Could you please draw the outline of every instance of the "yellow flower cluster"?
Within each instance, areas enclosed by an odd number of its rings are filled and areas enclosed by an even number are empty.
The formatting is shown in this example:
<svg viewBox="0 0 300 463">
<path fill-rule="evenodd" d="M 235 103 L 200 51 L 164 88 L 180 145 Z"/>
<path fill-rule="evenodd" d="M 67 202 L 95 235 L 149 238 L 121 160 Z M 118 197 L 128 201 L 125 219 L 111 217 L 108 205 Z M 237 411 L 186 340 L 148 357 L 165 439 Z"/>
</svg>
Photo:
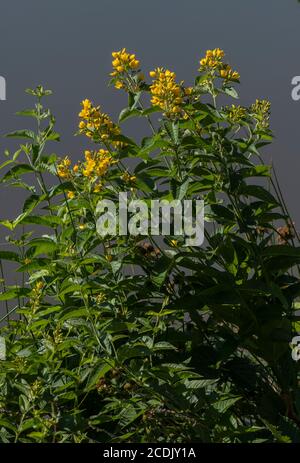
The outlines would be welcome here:
<svg viewBox="0 0 300 463">
<path fill-rule="evenodd" d="M 132 175 L 131 176 L 129 172 L 125 172 L 122 176 L 122 180 L 126 183 L 130 183 L 135 181 L 136 180 L 136 176 Z"/>
<path fill-rule="evenodd" d="M 176 76 L 175 73 L 170 71 L 163 68 L 158 68 L 155 70 L 150 72 L 150 76 L 154 79 L 150 89 L 152 97 L 151 100 L 152 105 L 160 107 L 164 112 L 166 116 L 171 117 L 175 117 L 182 114 L 182 106 L 184 93 L 181 86 L 175 81 Z"/>
<path fill-rule="evenodd" d="M 110 153 L 107 149 L 100 149 L 96 151 L 85 150 L 85 158 L 84 162 L 78 161 L 71 169 L 71 160 L 66 156 L 57 166 L 58 175 L 62 178 L 66 178 L 72 181 L 75 181 L 77 177 L 87 177 L 93 184 L 94 182 L 93 192 L 97 193 L 101 191 L 103 187 L 103 183 L 100 181 L 96 182 L 97 178 L 102 177 L 106 174 L 110 166 L 118 162 Z M 71 200 L 76 196 L 76 192 L 73 190 L 69 190 L 66 194 L 67 198 Z M 131 180 L 133 180 L 132 176 Z"/>
<path fill-rule="evenodd" d="M 192 95 L 194 90 L 193 87 L 186 87 L 184 90 L 185 95 L 188 96 Z"/>
<path fill-rule="evenodd" d="M 104 185 L 100 182 L 98 183 L 94 186 L 93 192 L 94 191 L 96 193 L 98 193 L 102 190 L 103 186 Z"/>
<path fill-rule="evenodd" d="M 261 100 L 257 99 L 255 103 L 251 105 L 250 110 L 253 116 L 257 121 L 257 128 L 260 129 L 266 129 L 269 127 L 270 121 L 269 123 L 270 115 L 271 104 L 269 101 L 265 100 Z"/>
<path fill-rule="evenodd" d="M 215 72 L 219 71 L 219 77 L 220 77 L 228 81 L 235 81 L 239 80 L 240 76 L 237 71 L 233 71 L 230 65 L 223 63 L 223 59 L 225 55 L 224 51 L 219 48 L 212 50 L 207 50 L 205 57 L 200 60 L 200 66 L 199 71 L 203 71 L 208 72 L 215 74 Z"/>
<path fill-rule="evenodd" d="M 129 70 L 136 70 L 139 66 L 139 60 L 137 60 L 135 54 L 131 54 L 126 51 L 126 48 L 123 48 L 123 49 L 117 52 L 112 52 L 112 57 L 115 59 L 112 61 L 112 65 L 114 69 L 114 72 L 110 75 L 115 76 L 119 73 L 125 72 Z"/>
<path fill-rule="evenodd" d="M 93 152 L 89 151 L 85 151 L 85 160 L 84 167 L 82 172 L 85 177 L 102 177 L 107 171 L 110 165 L 115 162 L 112 157 L 107 150 L 101 149 L 99 151 Z"/>
<path fill-rule="evenodd" d="M 71 162 L 67 155 L 57 166 L 57 172 L 59 177 L 64 178 L 70 178 L 70 168 Z"/>
<path fill-rule="evenodd" d="M 113 61 L 112 62 L 113 72 L 109 73 L 113 77 L 113 81 L 115 88 L 127 90 L 134 93 L 138 91 L 141 83 L 146 77 L 139 70 L 140 63 L 135 54 L 128 53 L 124 47 L 122 50 L 116 52 L 112 52 Z"/>
<path fill-rule="evenodd" d="M 37 281 L 39 282 L 36 282 L 31 292 L 30 302 L 33 314 L 39 308 L 43 290 L 44 286 L 44 283 L 41 281 Z"/>
<path fill-rule="evenodd" d="M 67 194 L 67 198 L 69 199 L 73 199 L 75 196 L 75 192 L 73 191 L 68 191 Z"/>
<path fill-rule="evenodd" d="M 228 112 L 228 118 L 231 123 L 237 123 L 241 121 L 247 114 L 247 109 L 239 105 L 238 106 L 232 105 L 232 106 L 227 108 Z"/>
<path fill-rule="evenodd" d="M 109 116 L 101 111 L 99 106 L 95 107 L 90 100 L 86 99 L 82 101 L 82 109 L 79 114 L 79 116 L 81 119 L 79 126 L 80 133 L 84 133 L 85 135 L 98 141 L 98 139 L 103 142 L 111 142 L 112 145 L 116 147 L 120 146 L 122 144 L 120 142 L 110 140 L 115 136 L 120 135 L 120 128 L 115 124 L 113 122 Z"/>
<path fill-rule="evenodd" d="M 219 48 L 217 48 L 213 50 L 207 50 L 206 52 L 206 56 L 200 60 L 200 66 L 204 68 L 208 68 L 215 69 L 219 68 L 222 63 L 222 59 L 225 55 L 224 51 Z"/>
<path fill-rule="evenodd" d="M 32 291 L 34 294 L 38 294 L 39 295 L 44 286 L 44 283 L 42 281 L 38 281 L 35 285 Z"/>
<path fill-rule="evenodd" d="M 231 67 L 228 65 L 224 65 L 223 69 L 220 70 L 220 77 L 221 77 L 226 80 L 231 81 L 235 81 L 239 80 L 240 76 L 238 72 L 237 71 L 233 71 Z"/>
</svg>

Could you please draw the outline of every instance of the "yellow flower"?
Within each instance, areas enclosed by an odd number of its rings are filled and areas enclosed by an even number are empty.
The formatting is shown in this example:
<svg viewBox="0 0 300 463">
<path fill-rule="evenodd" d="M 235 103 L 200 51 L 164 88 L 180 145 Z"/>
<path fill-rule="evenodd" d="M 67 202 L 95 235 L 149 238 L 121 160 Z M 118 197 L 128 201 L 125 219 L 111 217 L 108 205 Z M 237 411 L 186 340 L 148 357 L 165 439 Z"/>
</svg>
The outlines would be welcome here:
<svg viewBox="0 0 300 463">
<path fill-rule="evenodd" d="M 74 173 L 77 173 L 79 169 L 79 165 L 77 164 L 75 164 L 73 168 Z"/>
<path fill-rule="evenodd" d="M 152 96 L 151 101 L 152 105 L 160 107 L 164 112 L 167 117 L 176 117 L 182 114 L 182 98 L 184 94 L 182 89 L 180 85 L 175 81 L 176 76 L 175 73 L 170 71 L 163 68 L 158 68 L 155 70 L 150 72 L 150 76 L 155 79 L 150 87 L 150 91 Z"/>
<path fill-rule="evenodd" d="M 193 92 L 193 87 L 188 87 L 184 89 L 184 91 L 185 95 L 191 95 Z"/>
<path fill-rule="evenodd" d="M 130 61 L 129 65 L 131 69 L 137 69 L 139 66 L 139 61 L 135 59 L 134 59 Z"/>
<path fill-rule="evenodd" d="M 38 309 L 40 305 L 40 301 L 42 296 L 42 292 L 44 285 L 45 284 L 41 281 L 37 281 L 31 291 L 31 294 L 30 301 L 33 313 L 35 313 L 37 309 Z"/>
<path fill-rule="evenodd" d="M 204 58 L 200 60 L 200 64 L 201 66 L 205 66 L 208 65 L 209 60 L 206 58 Z"/>
<path fill-rule="evenodd" d="M 115 72 L 119 73 L 137 69 L 139 66 L 139 60 L 137 60 L 135 54 L 131 54 L 126 51 L 126 47 L 121 50 L 116 52 L 112 52 L 112 57 L 114 58 L 112 62 L 112 66 L 113 66 Z"/>
<path fill-rule="evenodd" d="M 35 288 L 38 292 L 39 291 L 44 287 L 44 283 L 42 281 L 38 281 L 35 285 L 34 290 Z"/>
<path fill-rule="evenodd" d="M 239 106 L 232 105 L 231 107 L 226 108 L 228 111 L 228 118 L 231 123 L 238 123 L 247 115 L 247 111 L 246 108 L 243 107 L 239 105 Z"/>
<path fill-rule="evenodd" d="M 57 166 L 57 172 L 59 177 L 64 178 L 68 178 L 71 176 L 70 172 L 70 168 L 71 162 L 67 155 Z"/>
<path fill-rule="evenodd" d="M 106 298 L 104 293 L 99 293 L 95 298 L 96 302 L 99 303 L 103 302 Z"/>
<path fill-rule="evenodd" d="M 93 190 L 96 194 L 97 193 L 101 191 L 103 187 L 102 183 L 99 183 L 95 185 Z"/>
<path fill-rule="evenodd" d="M 209 73 L 213 77 L 215 76 L 217 71 L 220 71 L 218 76 L 222 78 L 226 81 L 235 81 L 239 80 L 240 76 L 237 71 L 233 71 L 231 67 L 227 64 L 222 61 L 225 55 L 224 51 L 219 48 L 212 50 L 207 50 L 205 57 L 200 60 L 200 66 L 199 71 L 203 71 Z"/>
<path fill-rule="evenodd" d="M 113 61 L 112 62 L 113 72 L 109 73 L 113 77 L 118 77 L 118 80 L 114 84 L 116 89 L 121 89 L 121 88 L 133 90 L 133 85 L 131 77 L 135 75 L 135 71 L 139 69 L 140 63 L 136 58 L 135 54 L 131 54 L 127 52 L 125 48 L 121 49 L 123 50 L 112 52 Z M 134 89 L 137 90 L 137 88 Z"/>
<path fill-rule="evenodd" d="M 221 77 L 226 80 L 231 81 L 239 80 L 240 76 L 238 72 L 232 70 L 232 69 L 229 65 L 225 65 L 224 64 L 223 69 L 220 70 L 220 77 Z"/>
<path fill-rule="evenodd" d="M 125 86 L 124 85 L 121 81 L 117 81 L 115 84 L 115 88 L 117 89 L 121 89 Z"/>
<path fill-rule="evenodd" d="M 269 128 L 270 122 L 269 123 L 270 115 L 271 104 L 269 101 L 265 100 L 261 100 L 257 99 L 255 103 L 251 105 L 250 110 L 254 119 L 257 121 L 257 128 L 263 130 Z"/>
<path fill-rule="evenodd" d="M 82 105 L 82 109 L 78 116 L 82 119 L 79 124 L 79 131 L 95 141 L 109 142 L 116 148 L 124 146 L 124 143 L 118 141 L 114 141 L 113 138 L 121 134 L 120 128 L 115 124 L 113 122 L 109 116 L 101 111 L 100 106 L 95 107 L 89 100 L 85 100 L 81 103 Z"/>
<path fill-rule="evenodd" d="M 224 51 L 219 48 L 217 48 L 213 50 L 207 50 L 206 55 L 207 57 L 211 58 L 215 58 L 220 59 L 224 57 L 225 55 Z"/>
<path fill-rule="evenodd" d="M 86 99 L 82 101 L 82 106 L 83 108 L 79 114 L 79 117 L 86 117 L 90 112 L 92 108 L 92 104 L 90 100 Z"/>
<path fill-rule="evenodd" d="M 84 168 L 82 172 L 85 177 L 101 177 L 105 175 L 110 165 L 114 162 L 111 156 L 107 150 L 101 149 L 98 152 L 85 151 L 85 159 Z"/>
<path fill-rule="evenodd" d="M 80 230 L 84 230 L 86 227 L 86 225 L 84 224 L 79 224 L 79 228 Z"/>
<path fill-rule="evenodd" d="M 217 48 L 213 50 L 207 50 L 206 53 L 205 57 L 200 60 L 200 71 L 204 70 L 205 71 L 212 71 L 222 66 L 222 59 L 225 55 L 224 51 L 219 48 Z"/>
<path fill-rule="evenodd" d="M 75 195 L 74 191 L 68 191 L 67 194 L 68 199 L 72 199 L 76 196 Z"/>
<path fill-rule="evenodd" d="M 123 181 L 127 183 L 134 182 L 136 180 L 136 176 L 134 175 L 130 175 L 130 173 L 126 172 L 121 176 L 123 177 L 121 177 Z"/>
<path fill-rule="evenodd" d="M 91 108 L 92 104 L 90 100 L 86 99 L 82 102 L 84 108 L 86 109 Z"/>
</svg>

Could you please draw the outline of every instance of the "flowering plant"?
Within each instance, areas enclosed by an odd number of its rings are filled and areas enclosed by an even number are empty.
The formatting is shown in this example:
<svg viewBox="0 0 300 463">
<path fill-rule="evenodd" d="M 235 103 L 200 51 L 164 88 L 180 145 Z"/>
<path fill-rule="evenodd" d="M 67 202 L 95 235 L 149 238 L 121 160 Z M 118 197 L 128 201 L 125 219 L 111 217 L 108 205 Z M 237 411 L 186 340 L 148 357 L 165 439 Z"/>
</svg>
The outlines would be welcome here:
<svg viewBox="0 0 300 463">
<path fill-rule="evenodd" d="M 47 142 L 60 140 L 54 129 L 54 118 L 43 102 L 51 92 L 40 86 L 27 92 L 36 99 L 35 107 L 18 113 L 36 120 L 36 130 L 20 130 L 7 136 L 26 140 L 0 167 L 5 170 L 1 183 L 23 188 L 28 194 L 21 212 L 14 220 L 1 219 L 1 224 L 9 230 L 8 247 L 0 251 L 2 279 L 1 299 L 7 311 L 1 318 L 0 369 L 0 442 L 298 442 L 300 438 L 299 366 L 292 358 L 289 344 L 297 330 L 297 299 L 300 289 L 298 268 L 300 257 L 299 238 L 287 210 L 274 171 L 262 161 L 261 149 L 273 140 L 269 126 L 270 104 L 259 99 L 249 107 L 222 104 L 225 98 L 237 98 L 235 87 L 241 77 L 226 61 L 221 49 L 209 50 L 199 63 L 199 71 L 192 87 L 178 81 L 173 71 L 160 67 L 150 72 L 151 83 L 146 80 L 137 57 L 123 49 L 113 53 L 111 84 L 128 94 L 128 104 L 116 122 L 88 99 L 84 100 L 79 115 L 79 133 L 88 138 L 83 160 L 72 163 L 70 156 L 47 155 Z M 199 198 L 205 201 L 205 242 L 202 247 L 184 246 L 184 236 L 170 235 L 160 242 L 154 237 L 115 234 L 102 237 L 96 232 L 97 203 L 104 198 L 116 202 L 120 190 L 134 198 L 176 200 Z M 140 144 L 125 135 L 120 125 L 132 117 L 145 117 L 150 130 Z M 9 286 L 5 279 L 5 261 L 11 261 L 20 277 L 17 285 Z"/>
</svg>

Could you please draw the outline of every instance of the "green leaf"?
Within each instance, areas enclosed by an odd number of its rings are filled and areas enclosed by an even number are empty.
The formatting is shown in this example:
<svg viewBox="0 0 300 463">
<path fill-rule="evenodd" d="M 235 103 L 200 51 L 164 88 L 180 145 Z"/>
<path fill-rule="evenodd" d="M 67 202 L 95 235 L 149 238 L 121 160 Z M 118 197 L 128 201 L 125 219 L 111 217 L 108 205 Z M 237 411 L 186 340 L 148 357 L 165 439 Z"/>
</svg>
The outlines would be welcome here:
<svg viewBox="0 0 300 463">
<path fill-rule="evenodd" d="M 143 139 L 142 144 L 141 150 L 138 152 L 138 156 L 142 158 L 145 158 L 149 154 L 157 149 L 162 148 L 166 148 L 170 146 L 169 142 L 163 140 L 159 134 L 156 134 L 155 136 L 149 137 Z"/>
<path fill-rule="evenodd" d="M 177 145 L 179 141 L 179 127 L 178 123 L 172 122 L 165 122 L 164 126 L 171 140 L 174 145 Z"/>
<path fill-rule="evenodd" d="M 16 178 L 20 175 L 27 173 L 31 173 L 36 171 L 35 170 L 34 168 L 27 164 L 19 164 L 15 166 L 6 173 L 2 179 L 4 182 L 12 178 Z"/>
<path fill-rule="evenodd" d="M 27 217 L 34 208 L 44 199 L 45 199 L 45 195 L 38 196 L 34 194 L 27 198 L 26 200 L 23 207 L 24 212 L 18 216 L 17 217 L 14 221 L 2 220 L 0 222 L 2 225 L 10 229 L 10 230 L 14 230 L 18 225 L 24 221 L 24 223 L 26 223 L 26 219 Z"/>
<path fill-rule="evenodd" d="M 88 317 L 88 313 L 86 308 L 80 308 L 82 309 L 78 309 L 69 311 L 59 318 L 60 322 L 63 322 L 68 320 L 72 320 L 78 318 L 86 318 Z M 66 294 L 65 292 L 64 294 Z"/>
<path fill-rule="evenodd" d="M 218 401 L 214 403 L 213 402 L 213 406 L 219 413 L 223 414 L 224 413 L 238 401 L 242 399 L 242 398 L 240 395 L 239 397 L 235 397 L 229 398 L 225 397 Z"/>
<path fill-rule="evenodd" d="M 265 424 L 266 427 L 271 433 L 275 438 L 277 442 L 286 443 L 290 443 L 291 441 L 291 440 L 288 436 L 284 435 L 279 431 L 277 427 L 270 423 L 265 419 L 261 417 L 260 416 L 261 421 Z"/>
<path fill-rule="evenodd" d="M 170 272 L 173 265 L 173 260 L 163 255 L 156 263 L 153 268 L 152 271 L 150 278 L 154 285 L 158 287 L 161 287 L 165 281 L 167 277 Z"/>
<path fill-rule="evenodd" d="M 243 185 L 240 189 L 240 193 L 245 195 L 247 196 L 251 196 L 255 197 L 272 204 L 277 205 L 279 204 L 277 200 L 275 198 L 271 193 L 261 186 L 257 185 Z"/>
<path fill-rule="evenodd" d="M 52 131 L 49 134 L 48 132 L 46 139 L 49 141 L 60 141 L 60 134 L 56 132 Z"/>
<path fill-rule="evenodd" d="M 267 257 L 280 256 L 284 256 L 295 257 L 299 258 L 300 256 L 300 247 L 294 247 L 286 245 L 270 245 L 261 251 L 262 255 Z"/>
<path fill-rule="evenodd" d="M 10 230 L 13 230 L 14 229 L 14 225 L 13 222 L 12 222 L 8 220 L 0 220 L 0 224 L 4 226 Z"/>
<path fill-rule="evenodd" d="M 17 138 L 34 140 L 35 138 L 35 134 L 33 131 L 25 129 L 26 130 L 19 130 L 6 134 L 5 136 L 9 138 Z"/>
<path fill-rule="evenodd" d="M 29 278 L 29 283 L 32 284 L 33 282 L 42 278 L 49 275 L 49 269 L 45 268 L 45 269 L 40 270 L 32 274 Z"/>
<path fill-rule="evenodd" d="M 130 359 L 138 357 L 146 357 L 151 355 L 151 350 L 146 346 L 142 345 L 136 346 L 132 346 L 127 344 L 122 347 L 118 349 L 118 356 L 119 360 L 123 362 Z"/>
<path fill-rule="evenodd" d="M 20 258 L 18 254 L 14 252 L 10 251 L 0 251 L 0 259 L 7 260 L 11 261 L 20 262 Z"/>
<path fill-rule="evenodd" d="M 12 159 L 10 159 L 4 162 L 0 165 L 0 170 L 8 165 L 15 162 L 14 161 L 13 159 Z"/>
<path fill-rule="evenodd" d="M 181 201 L 182 200 L 186 197 L 186 194 L 191 181 L 191 180 L 189 177 L 185 182 L 180 185 L 178 193 L 178 197 L 177 199 Z"/>
<path fill-rule="evenodd" d="M 63 182 L 65 183 L 61 183 L 53 187 L 49 190 L 49 199 L 55 197 L 55 196 L 63 193 L 73 189 L 73 184 L 70 182 Z"/>
<path fill-rule="evenodd" d="M 62 287 L 59 294 L 61 295 L 59 296 L 63 296 L 66 294 L 70 293 L 81 292 L 83 289 L 82 285 L 75 283 L 71 283 L 67 282 L 67 284 L 62 286 Z"/>
<path fill-rule="evenodd" d="M 56 216 L 38 216 L 30 215 L 23 218 L 21 223 L 34 224 L 55 228 L 62 224 L 62 220 L 60 217 Z"/>
<path fill-rule="evenodd" d="M 43 195 L 39 196 L 35 194 L 33 194 L 25 200 L 23 207 L 23 213 L 30 213 L 39 203 L 45 199 L 46 195 Z"/>
<path fill-rule="evenodd" d="M 148 192 L 153 192 L 155 185 L 153 179 L 144 172 L 140 173 L 135 182 L 137 186 L 141 191 Z"/>
<path fill-rule="evenodd" d="M 27 288 L 21 288 L 17 287 L 19 288 L 12 288 L 4 292 L 0 293 L 0 300 L 3 301 L 14 299 L 18 297 L 25 297 L 29 294 L 31 290 Z"/>
<path fill-rule="evenodd" d="M 223 90 L 224 93 L 231 97 L 235 99 L 238 99 L 239 97 L 237 92 L 234 88 L 230 86 L 231 87 L 225 87 Z"/>
<path fill-rule="evenodd" d="M 32 109 L 27 109 L 20 111 L 16 112 L 16 115 L 21 116 L 28 117 L 32 117 L 37 118 L 37 114 L 36 110 Z"/>
<path fill-rule="evenodd" d="M 161 108 L 158 106 L 153 106 L 148 108 L 147 108 L 142 111 L 142 115 L 144 116 L 148 116 L 149 115 L 157 112 L 161 112 Z"/>
<path fill-rule="evenodd" d="M 87 383 L 85 387 L 84 391 L 87 392 L 95 388 L 100 379 L 104 377 L 106 373 L 110 371 L 113 367 L 114 365 L 111 359 L 109 363 L 107 363 L 101 362 L 100 365 L 95 366 L 91 372 Z"/>
<path fill-rule="evenodd" d="M 128 119 L 135 116 L 141 116 L 142 114 L 141 110 L 138 109 L 124 108 L 120 113 L 118 121 L 119 121 L 119 123 L 123 122 Z"/>
<path fill-rule="evenodd" d="M 6 428 L 15 433 L 17 430 L 17 428 L 12 424 L 11 420 L 6 419 L 4 418 L 0 418 L 0 427 L 2 427 Z"/>
<path fill-rule="evenodd" d="M 32 247 L 36 248 L 34 250 L 33 257 L 39 254 L 45 254 L 54 252 L 57 248 L 57 244 L 52 240 L 48 238 L 38 238 L 31 240 L 28 246 L 32 248 Z"/>
</svg>

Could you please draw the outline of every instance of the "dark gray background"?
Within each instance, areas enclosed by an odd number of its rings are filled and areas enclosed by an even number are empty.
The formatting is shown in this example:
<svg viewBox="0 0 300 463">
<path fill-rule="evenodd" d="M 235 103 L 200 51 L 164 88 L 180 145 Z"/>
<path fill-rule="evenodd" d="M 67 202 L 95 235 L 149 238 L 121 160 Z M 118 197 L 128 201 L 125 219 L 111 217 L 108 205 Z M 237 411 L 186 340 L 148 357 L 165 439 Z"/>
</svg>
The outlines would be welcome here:
<svg viewBox="0 0 300 463">
<path fill-rule="evenodd" d="M 74 138 L 80 101 L 86 96 L 101 104 L 104 110 L 116 118 L 119 111 L 125 104 L 126 98 L 123 92 L 107 87 L 108 75 L 111 69 L 111 51 L 126 47 L 136 53 L 142 63 L 146 73 L 155 66 L 164 65 L 176 71 L 178 78 L 192 84 L 192 76 L 196 75 L 199 59 L 208 48 L 221 47 L 226 51 L 228 60 L 241 74 L 240 99 L 241 104 L 249 104 L 258 97 L 271 99 L 272 105 L 272 127 L 276 136 L 275 142 L 265 155 L 267 160 L 274 159 L 285 195 L 296 225 L 300 230 L 299 181 L 300 102 L 294 102 L 291 98 L 291 78 L 300 74 L 299 44 L 300 6 L 295 0 L 153 0 L 146 2 L 135 0 L 119 1 L 103 0 L 43 0 L 2 0 L 0 6 L 0 74 L 7 80 L 7 102 L 0 101 L 0 132 L 4 133 L 19 128 L 24 128 L 30 121 L 13 116 L 16 111 L 30 106 L 31 99 L 22 92 L 27 87 L 32 87 L 40 83 L 54 91 L 54 96 L 47 100 L 57 118 L 57 129 L 62 135 L 62 143 L 55 145 L 56 152 L 61 155 L 68 154 L 74 159 L 80 158 L 86 141 L 81 138 Z M 0 187 L 0 218 L 13 217 L 21 206 L 20 199 L 25 193 L 15 190 L 5 190 Z M 0 156 L 2 160 L 4 148 L 16 146 L 15 142 L 0 138 Z M 136 130 L 130 122 L 123 127 L 130 135 Z"/>
</svg>

